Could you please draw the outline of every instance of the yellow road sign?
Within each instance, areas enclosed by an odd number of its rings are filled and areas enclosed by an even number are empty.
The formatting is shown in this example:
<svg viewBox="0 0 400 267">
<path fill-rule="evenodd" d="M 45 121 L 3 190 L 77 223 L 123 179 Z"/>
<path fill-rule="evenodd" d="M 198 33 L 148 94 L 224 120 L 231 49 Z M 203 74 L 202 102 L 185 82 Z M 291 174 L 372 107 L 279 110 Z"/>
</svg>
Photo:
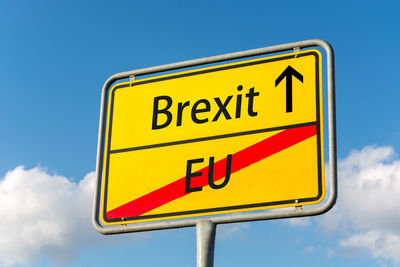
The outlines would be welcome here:
<svg viewBox="0 0 400 267">
<path fill-rule="evenodd" d="M 101 207 L 101 220 L 106 225 L 162 220 L 293 206 L 317 204 L 324 198 L 321 55 L 317 49 L 298 52 L 244 61 L 115 84 L 109 92 L 103 156 Z"/>
</svg>

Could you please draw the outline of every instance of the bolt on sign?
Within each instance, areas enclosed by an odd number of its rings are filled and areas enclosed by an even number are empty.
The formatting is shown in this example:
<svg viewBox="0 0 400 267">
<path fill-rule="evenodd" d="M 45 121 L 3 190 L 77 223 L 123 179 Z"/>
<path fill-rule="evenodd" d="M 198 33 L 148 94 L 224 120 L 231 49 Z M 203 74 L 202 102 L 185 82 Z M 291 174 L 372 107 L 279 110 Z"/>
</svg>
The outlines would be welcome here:
<svg viewBox="0 0 400 267">
<path fill-rule="evenodd" d="M 283 54 L 156 76 L 114 84 L 105 94 L 104 121 L 102 132 L 102 143 L 99 148 L 101 165 L 98 170 L 98 215 L 105 226 L 169 220 L 232 213 L 317 204 L 324 199 L 324 169 L 322 95 L 322 67 L 320 50 L 310 49 Z"/>
</svg>

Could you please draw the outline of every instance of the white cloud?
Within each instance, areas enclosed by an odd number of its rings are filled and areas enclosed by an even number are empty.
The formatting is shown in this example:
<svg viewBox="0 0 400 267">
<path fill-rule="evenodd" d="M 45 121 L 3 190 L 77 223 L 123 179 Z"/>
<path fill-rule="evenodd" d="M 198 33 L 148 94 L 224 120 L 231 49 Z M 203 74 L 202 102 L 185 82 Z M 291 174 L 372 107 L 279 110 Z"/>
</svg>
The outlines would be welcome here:
<svg viewBox="0 0 400 267">
<path fill-rule="evenodd" d="M 310 218 L 308 217 L 301 217 L 297 218 L 291 218 L 285 221 L 288 222 L 291 226 L 302 227 L 306 227 L 310 225 Z"/>
<path fill-rule="evenodd" d="M 326 254 L 327 258 L 330 258 L 334 256 L 335 255 L 335 251 L 331 248 L 327 248 L 326 250 Z"/>
<path fill-rule="evenodd" d="M 48 174 L 44 169 L 38 167 L 26 170 L 21 166 L 8 172 L 0 182 L 0 265 L 5 266 L 30 263 L 42 257 L 46 257 L 54 264 L 63 264 L 77 257 L 78 250 L 84 246 L 108 242 L 116 238 L 105 237 L 95 231 L 91 223 L 94 181 L 95 176 L 94 172 L 87 174 L 78 184 L 62 176 Z"/>
<path fill-rule="evenodd" d="M 316 249 L 312 246 L 308 246 L 304 248 L 302 252 L 304 254 L 312 254 L 315 250 Z"/>
<path fill-rule="evenodd" d="M 341 247 L 360 253 L 365 252 L 371 253 L 374 258 L 380 258 L 393 260 L 396 262 L 400 262 L 400 237 L 396 234 L 388 232 L 370 231 L 365 233 L 352 235 L 352 236 L 340 242 Z"/>
<path fill-rule="evenodd" d="M 340 242 L 340 246 L 349 254 L 357 255 L 361 252 L 366 252 L 374 258 L 390 260 L 396 263 L 400 261 L 400 216 L 400 161 L 397 157 L 392 147 L 367 146 L 361 150 L 353 150 L 348 157 L 340 161 L 338 165 L 339 181 L 338 201 L 334 208 L 325 215 L 318 218 L 318 223 L 328 231 L 333 231 L 344 236 Z"/>
<path fill-rule="evenodd" d="M 245 229 L 249 229 L 249 224 L 243 223 L 231 223 L 229 224 L 222 224 L 217 226 L 217 230 L 216 235 L 218 238 L 227 238 L 235 234 L 236 233 Z"/>
</svg>

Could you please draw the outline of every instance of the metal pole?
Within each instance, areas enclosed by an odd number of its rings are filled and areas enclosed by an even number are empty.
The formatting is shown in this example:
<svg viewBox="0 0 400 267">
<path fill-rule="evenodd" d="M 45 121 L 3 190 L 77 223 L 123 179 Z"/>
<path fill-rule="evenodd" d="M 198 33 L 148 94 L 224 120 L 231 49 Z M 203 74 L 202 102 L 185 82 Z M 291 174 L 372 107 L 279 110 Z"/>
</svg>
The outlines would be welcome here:
<svg viewBox="0 0 400 267">
<path fill-rule="evenodd" d="M 208 220 L 203 220 L 196 223 L 197 243 L 197 267 L 214 267 L 214 256 L 215 242 L 216 228 L 216 224 Z"/>
</svg>

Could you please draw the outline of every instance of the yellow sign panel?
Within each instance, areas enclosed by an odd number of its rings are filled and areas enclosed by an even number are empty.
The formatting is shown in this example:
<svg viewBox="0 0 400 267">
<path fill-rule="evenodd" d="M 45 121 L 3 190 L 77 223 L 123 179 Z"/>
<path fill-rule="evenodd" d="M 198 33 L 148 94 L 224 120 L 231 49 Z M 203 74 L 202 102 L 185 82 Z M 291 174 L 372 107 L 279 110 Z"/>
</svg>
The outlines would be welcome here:
<svg viewBox="0 0 400 267">
<path fill-rule="evenodd" d="M 323 200 L 324 194 L 321 64 L 321 56 L 318 50 L 305 51 L 245 61 L 154 77 L 117 84 L 109 91 L 106 129 L 103 156 L 101 208 L 101 220 L 106 225 L 162 220 L 284 207 L 315 204 Z"/>
</svg>

